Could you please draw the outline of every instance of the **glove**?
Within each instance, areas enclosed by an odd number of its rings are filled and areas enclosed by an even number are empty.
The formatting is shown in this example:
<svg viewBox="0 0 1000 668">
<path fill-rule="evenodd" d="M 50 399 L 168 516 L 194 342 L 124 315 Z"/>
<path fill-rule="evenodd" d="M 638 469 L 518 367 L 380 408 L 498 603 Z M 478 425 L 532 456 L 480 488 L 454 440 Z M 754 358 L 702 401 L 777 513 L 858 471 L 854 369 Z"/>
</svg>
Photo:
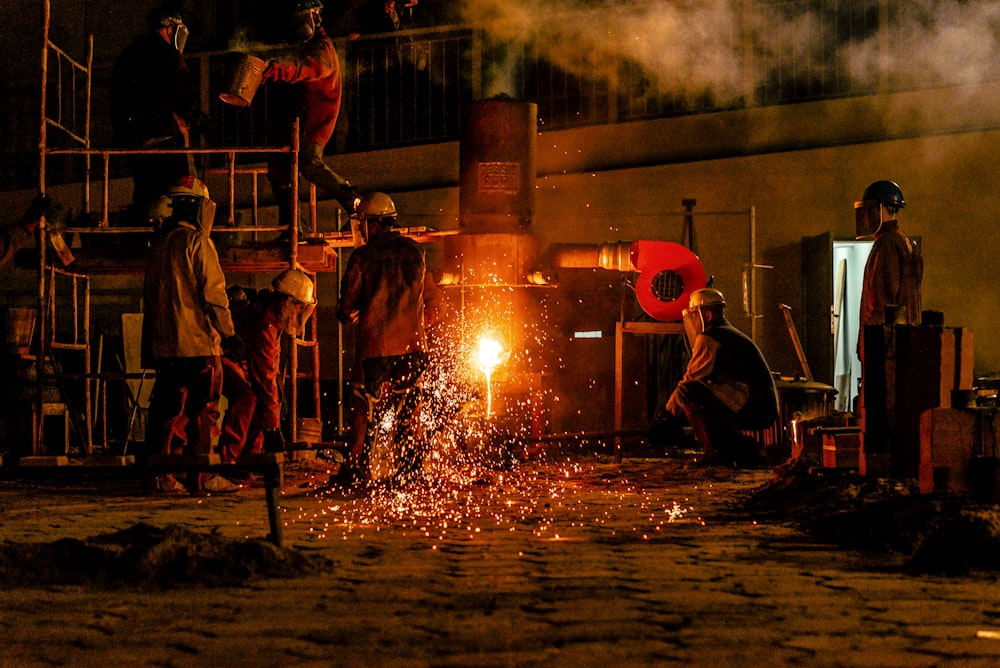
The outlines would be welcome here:
<svg viewBox="0 0 1000 668">
<path fill-rule="evenodd" d="M 222 338 L 221 346 L 223 355 L 231 360 L 235 362 L 241 362 L 245 360 L 246 354 L 245 344 L 238 335 L 233 335 Z"/>
<path fill-rule="evenodd" d="M 357 212 L 357 208 L 361 201 L 362 196 L 360 191 L 349 183 L 345 182 L 344 186 L 349 195 L 349 199 L 351 203 L 351 207 L 347 210 L 349 215 L 353 214 Z"/>
<path fill-rule="evenodd" d="M 263 431 L 263 448 L 265 452 L 272 453 L 280 453 L 284 452 L 286 443 L 283 435 L 280 429 L 272 429 Z"/>
</svg>

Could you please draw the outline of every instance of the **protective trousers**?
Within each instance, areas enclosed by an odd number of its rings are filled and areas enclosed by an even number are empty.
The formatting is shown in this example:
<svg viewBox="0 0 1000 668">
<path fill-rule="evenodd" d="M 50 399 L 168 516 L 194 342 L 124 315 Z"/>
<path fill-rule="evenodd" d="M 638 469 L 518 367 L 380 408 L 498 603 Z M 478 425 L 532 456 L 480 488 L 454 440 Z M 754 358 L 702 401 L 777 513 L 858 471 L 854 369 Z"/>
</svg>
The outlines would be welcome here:
<svg viewBox="0 0 1000 668">
<path fill-rule="evenodd" d="M 251 387 L 244 370 L 239 364 L 227 358 L 222 358 L 223 381 L 222 392 L 227 400 L 227 408 L 222 424 L 222 432 L 219 439 L 219 451 L 224 462 L 236 462 L 242 457 L 260 453 L 262 446 L 262 433 L 259 428 L 254 429 L 252 424 L 257 402 L 257 398 Z"/>
<path fill-rule="evenodd" d="M 219 414 L 218 402 L 221 394 L 222 369 L 221 358 L 217 356 L 200 357 L 159 359 L 155 363 L 156 378 L 150 397 L 149 420 L 150 434 L 146 435 L 150 451 L 168 454 L 210 453 L 213 433 Z"/>
<path fill-rule="evenodd" d="M 299 158 L 299 171 L 302 177 L 317 187 L 323 194 L 333 197 L 350 214 L 354 214 L 354 204 L 357 194 L 354 188 L 344 179 L 331 170 L 323 159 L 323 147 L 313 142 L 303 141 L 300 147 Z M 291 226 L 294 194 L 292 188 L 292 165 L 291 158 L 284 154 L 276 154 L 268 163 L 268 176 L 279 211 L 279 224 L 285 227 Z"/>
</svg>

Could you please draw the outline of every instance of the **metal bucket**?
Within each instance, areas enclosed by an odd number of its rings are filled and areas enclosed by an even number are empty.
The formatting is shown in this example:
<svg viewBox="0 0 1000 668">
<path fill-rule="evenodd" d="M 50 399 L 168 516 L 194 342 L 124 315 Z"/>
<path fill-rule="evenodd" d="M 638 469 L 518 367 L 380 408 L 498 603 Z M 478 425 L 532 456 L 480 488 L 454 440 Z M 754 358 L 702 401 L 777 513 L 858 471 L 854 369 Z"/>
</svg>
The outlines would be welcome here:
<svg viewBox="0 0 1000 668">
<path fill-rule="evenodd" d="M 322 442 L 322 435 L 323 423 L 320 418 L 299 418 L 297 422 L 297 440 L 306 443 L 318 443 Z"/>
<path fill-rule="evenodd" d="M 249 54 L 236 54 L 228 68 L 228 76 L 226 88 L 219 96 L 222 101 L 228 104 L 239 107 L 245 107 L 249 106 L 262 80 L 262 76 L 267 63 L 262 59 Z"/>
</svg>

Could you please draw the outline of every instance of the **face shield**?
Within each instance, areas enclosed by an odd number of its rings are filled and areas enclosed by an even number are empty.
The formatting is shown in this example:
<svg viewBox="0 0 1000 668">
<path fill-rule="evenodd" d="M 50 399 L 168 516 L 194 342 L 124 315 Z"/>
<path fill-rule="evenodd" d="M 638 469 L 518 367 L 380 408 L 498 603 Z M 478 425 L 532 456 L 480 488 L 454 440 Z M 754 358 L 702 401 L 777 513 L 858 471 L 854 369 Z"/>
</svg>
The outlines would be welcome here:
<svg viewBox="0 0 1000 668">
<path fill-rule="evenodd" d="M 881 225 L 881 205 L 878 201 L 870 200 L 863 200 L 854 202 L 856 223 L 856 238 L 859 239 L 875 235 Z"/>
<path fill-rule="evenodd" d="M 183 194 L 181 195 L 173 195 L 170 202 L 171 218 L 178 221 L 183 221 L 195 225 L 198 229 L 207 234 L 211 232 L 216 210 L 216 203 L 208 198 Z"/>
<path fill-rule="evenodd" d="M 352 242 L 354 248 L 358 248 L 362 246 L 366 243 L 368 235 L 367 222 L 356 215 L 352 215 L 349 219 L 351 228 Z"/>
<path fill-rule="evenodd" d="M 284 331 L 293 336 L 300 336 L 304 331 L 305 325 L 315 310 L 315 304 L 308 304 L 297 300 L 291 297 L 286 297 L 283 301 L 278 317 L 279 324 Z"/>
<path fill-rule="evenodd" d="M 698 335 L 704 332 L 705 326 L 700 307 L 690 307 L 682 311 L 682 319 L 686 335 L 690 344 L 693 346 L 695 340 Z"/>
<path fill-rule="evenodd" d="M 298 42 L 305 42 L 312 38 L 316 29 L 321 24 L 320 8 L 313 8 L 293 13 L 291 31 L 293 41 Z"/>
<path fill-rule="evenodd" d="M 179 53 L 183 54 L 188 37 L 190 33 L 186 26 L 182 23 L 177 23 L 175 29 L 173 44 Z"/>
<path fill-rule="evenodd" d="M 211 232 L 217 207 L 216 203 L 210 199 L 206 198 L 201 199 L 199 214 L 199 226 L 206 234 Z"/>
</svg>

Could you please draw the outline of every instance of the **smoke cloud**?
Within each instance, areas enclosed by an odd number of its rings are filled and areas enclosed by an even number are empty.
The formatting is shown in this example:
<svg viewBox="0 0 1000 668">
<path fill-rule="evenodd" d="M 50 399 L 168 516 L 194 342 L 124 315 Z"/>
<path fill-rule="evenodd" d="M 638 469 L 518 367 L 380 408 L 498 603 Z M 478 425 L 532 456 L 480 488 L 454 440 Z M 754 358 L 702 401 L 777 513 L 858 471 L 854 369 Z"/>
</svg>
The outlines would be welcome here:
<svg viewBox="0 0 1000 668">
<path fill-rule="evenodd" d="M 709 0 L 465 0 L 462 19 L 486 27 L 489 37 L 497 43 L 516 44 L 571 74 L 590 77 L 621 78 L 623 63 L 638 70 L 661 93 L 691 98 L 709 96 L 715 104 L 775 98 L 796 91 L 851 94 L 887 85 L 898 87 L 979 83 L 991 79 L 999 64 L 997 36 L 1000 25 L 1000 1 L 926 0 L 890 0 L 882 12 L 883 0 L 858 0 L 854 2 Z M 516 63 L 498 61 L 493 81 L 484 86 L 488 93 L 508 92 Z"/>
</svg>

